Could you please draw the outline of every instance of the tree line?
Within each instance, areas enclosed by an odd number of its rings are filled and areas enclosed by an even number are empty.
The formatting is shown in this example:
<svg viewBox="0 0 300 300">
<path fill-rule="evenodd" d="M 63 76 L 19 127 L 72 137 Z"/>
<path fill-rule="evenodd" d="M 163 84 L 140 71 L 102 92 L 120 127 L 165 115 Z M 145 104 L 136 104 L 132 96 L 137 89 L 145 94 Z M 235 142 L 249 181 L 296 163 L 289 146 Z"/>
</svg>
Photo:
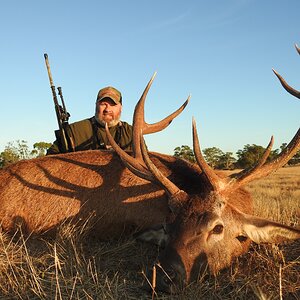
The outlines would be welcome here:
<svg viewBox="0 0 300 300">
<path fill-rule="evenodd" d="M 220 149 L 216 147 L 207 148 L 203 149 L 203 155 L 205 159 L 210 166 L 215 169 L 223 169 L 227 170 L 234 169 L 243 169 L 248 168 L 254 166 L 257 162 L 262 156 L 265 150 L 265 148 L 259 145 L 253 144 L 246 144 L 243 149 L 236 151 L 236 158 L 234 157 L 233 152 L 224 152 Z M 181 147 L 176 147 L 174 150 L 174 156 L 182 158 L 190 161 L 195 163 L 195 157 L 193 151 L 190 147 L 186 145 L 182 145 Z M 267 161 L 273 160 L 286 148 L 287 144 L 283 143 L 279 149 L 272 150 L 269 156 Z M 298 151 L 294 157 L 289 160 L 288 165 L 293 165 L 300 164 L 300 151 Z"/>
<path fill-rule="evenodd" d="M 203 154 L 205 159 L 210 166 L 215 169 L 224 169 L 229 170 L 231 169 L 242 168 L 242 169 L 254 166 L 255 164 L 263 154 L 265 150 L 264 147 L 254 144 L 246 144 L 244 148 L 236 152 L 236 158 L 234 157 L 233 152 L 224 152 L 220 149 L 216 147 L 212 147 L 203 149 Z M 13 141 L 8 143 L 0 154 L 0 169 L 8 165 L 24 159 L 29 159 L 46 155 L 46 151 L 51 145 L 51 143 L 41 142 L 34 143 L 32 149 L 30 149 L 26 141 L 22 140 Z M 174 149 L 174 156 L 182 158 L 195 163 L 195 157 L 192 149 L 187 145 L 183 145 Z M 281 148 L 271 151 L 268 161 L 274 159 L 288 145 L 284 142 L 280 147 Z M 288 162 L 288 165 L 293 165 L 300 164 L 300 151 L 298 151 L 296 155 Z"/>
<path fill-rule="evenodd" d="M 16 140 L 16 141 L 8 143 L 0 154 L 0 168 L 2 168 L 8 165 L 16 162 L 20 160 L 29 159 L 46 155 L 47 148 L 48 149 L 51 145 L 51 143 L 44 142 L 40 142 L 34 143 L 33 147 L 30 151 L 27 141 L 21 140 Z"/>
</svg>

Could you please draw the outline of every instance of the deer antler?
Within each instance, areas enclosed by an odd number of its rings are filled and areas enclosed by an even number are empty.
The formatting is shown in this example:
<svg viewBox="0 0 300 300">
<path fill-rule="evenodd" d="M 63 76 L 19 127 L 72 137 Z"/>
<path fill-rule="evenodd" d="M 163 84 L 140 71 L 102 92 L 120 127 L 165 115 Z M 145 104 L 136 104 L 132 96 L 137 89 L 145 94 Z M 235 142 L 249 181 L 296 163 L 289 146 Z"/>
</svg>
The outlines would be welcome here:
<svg viewBox="0 0 300 300">
<path fill-rule="evenodd" d="M 300 100 L 300 91 L 297 90 L 291 87 L 284 79 L 276 70 L 272 69 L 275 74 L 286 91 L 297 98 L 299 98 Z"/>
<path fill-rule="evenodd" d="M 270 162 L 264 163 L 268 157 L 270 153 L 273 141 L 270 142 L 260 162 L 253 168 L 248 169 L 241 172 L 237 174 L 234 174 L 230 177 L 234 179 L 232 179 L 229 184 L 230 184 L 232 190 L 235 190 L 241 186 L 245 185 L 254 180 L 256 180 L 264 177 L 275 171 L 285 165 L 300 149 L 300 127 L 291 141 L 285 149 L 281 152 L 279 156 Z"/>
<path fill-rule="evenodd" d="M 154 164 L 149 157 L 146 145 L 142 136 L 141 137 L 141 145 L 142 155 L 145 163 L 148 169 L 155 180 L 151 180 L 160 183 L 163 187 L 168 192 L 170 196 L 173 196 L 177 194 L 182 191 L 172 182 L 165 176 L 160 172 L 160 171 Z"/>
<path fill-rule="evenodd" d="M 300 49 L 296 43 L 295 46 L 295 47 L 299 55 L 300 55 Z"/>
<path fill-rule="evenodd" d="M 299 128 L 292 140 L 276 159 L 267 163 L 265 163 L 270 153 L 273 142 L 273 136 L 260 162 L 253 168 L 248 169 L 236 174 L 231 175 L 232 179 L 229 183 L 230 189 L 234 190 L 241 186 L 246 184 L 252 181 L 266 176 L 271 173 L 275 171 L 286 164 L 300 149 L 300 128 Z M 300 99 L 300 92 L 296 90 L 287 84 L 285 80 L 273 69 L 274 72 L 280 81 L 283 87 L 291 94 L 296 97 Z M 296 45 L 295 46 L 297 51 L 300 55 L 300 48 Z"/>
<path fill-rule="evenodd" d="M 225 187 L 225 183 L 223 179 L 218 176 L 215 172 L 208 164 L 205 160 L 201 152 L 198 136 L 196 126 L 196 122 L 194 118 L 193 118 L 192 122 L 193 142 L 193 148 L 196 160 L 198 165 L 204 174 L 207 180 L 215 191 L 221 190 Z"/>
<path fill-rule="evenodd" d="M 234 190 L 240 187 L 257 178 L 256 175 L 267 160 L 271 152 L 272 147 L 274 142 L 274 140 L 273 136 L 272 136 L 270 141 L 262 156 L 258 162 L 254 166 L 244 170 L 236 174 L 231 175 L 232 180 L 229 182 L 228 186 L 231 186 L 231 189 Z"/>
<path fill-rule="evenodd" d="M 297 90 L 291 87 L 278 72 L 273 69 L 272 69 L 275 74 L 286 91 L 297 98 L 299 98 L 300 100 L 300 91 Z M 300 55 L 300 49 L 295 43 L 295 47 L 299 55 Z"/>
<path fill-rule="evenodd" d="M 289 144 L 281 153 L 277 158 L 272 161 L 265 163 L 271 152 L 274 141 L 273 136 L 271 139 L 263 155 L 254 167 L 249 168 L 242 171 L 236 174 L 230 176 L 231 180 L 229 182 L 218 176 L 214 170 L 208 165 L 203 156 L 201 152 L 197 133 L 196 124 L 195 120 L 193 118 L 193 145 L 195 157 L 198 165 L 204 174 L 207 180 L 211 186 L 214 191 L 221 191 L 226 189 L 228 194 L 230 193 L 238 188 L 247 184 L 252 181 L 266 176 L 275 171 L 286 164 L 300 149 L 300 127 L 299 129 Z"/>
<path fill-rule="evenodd" d="M 149 124 L 145 122 L 144 105 L 148 92 L 157 73 L 154 74 L 148 83 L 142 95 L 135 108 L 133 119 L 133 149 L 134 157 L 141 159 L 141 153 L 140 144 L 141 146 L 140 137 L 140 132 L 142 132 L 142 135 L 147 134 L 158 132 L 162 130 L 168 126 L 173 120 L 177 116 L 181 113 L 189 102 L 190 96 L 186 100 L 183 105 L 174 112 L 162 120 L 158 122 L 153 124 Z"/>
<path fill-rule="evenodd" d="M 108 139 L 111 145 L 120 157 L 128 169 L 129 169 L 137 176 L 153 182 L 158 183 L 172 196 L 176 195 L 182 191 L 160 172 L 150 159 L 143 139 L 143 135 L 160 131 L 168 126 L 176 116 L 180 114 L 184 109 L 189 101 L 190 96 L 181 107 L 164 119 L 154 124 L 146 124 L 144 117 L 144 105 L 146 97 L 156 74 L 154 74 L 148 83 L 142 95 L 135 108 L 133 120 L 133 157 L 120 148 L 113 139 L 109 131 L 107 124 L 105 126 Z"/>
<path fill-rule="evenodd" d="M 193 144 L 196 161 L 203 172 L 207 180 L 215 191 L 225 190 L 229 193 L 246 184 L 252 181 L 266 176 L 283 166 L 300 150 L 300 128 L 296 133 L 292 140 L 276 159 L 266 163 L 267 160 L 271 152 L 274 140 L 272 137 L 262 157 L 254 167 L 244 170 L 236 174 L 230 176 L 231 180 L 228 182 L 218 176 L 210 166 L 206 162 L 201 153 L 196 127 L 195 121 L 193 118 Z M 300 92 L 290 87 L 280 75 L 274 70 L 273 70 L 284 88 L 292 95 L 300 99 Z M 300 48 L 296 45 L 295 46 L 297 51 L 300 55 Z"/>
</svg>

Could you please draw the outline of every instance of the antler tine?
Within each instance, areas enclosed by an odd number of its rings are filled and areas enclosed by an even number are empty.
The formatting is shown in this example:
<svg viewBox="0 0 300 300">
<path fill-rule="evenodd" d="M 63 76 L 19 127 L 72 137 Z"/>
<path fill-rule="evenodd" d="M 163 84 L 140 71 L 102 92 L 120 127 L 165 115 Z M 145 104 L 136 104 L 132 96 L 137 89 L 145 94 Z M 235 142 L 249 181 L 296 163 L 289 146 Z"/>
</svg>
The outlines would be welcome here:
<svg viewBox="0 0 300 300">
<path fill-rule="evenodd" d="M 148 83 L 140 99 L 136 105 L 134 112 L 133 121 L 133 142 L 132 144 L 134 156 L 138 159 L 142 159 L 142 156 L 140 146 L 140 132 L 143 132 L 142 133 L 146 130 L 149 125 L 145 122 L 144 111 L 144 104 L 149 90 L 156 75 L 156 72 L 155 72 Z"/>
<path fill-rule="evenodd" d="M 151 124 L 147 124 L 148 126 L 144 129 L 143 134 L 148 134 L 158 132 L 164 129 L 168 126 L 170 125 L 170 124 L 173 120 L 176 117 L 183 111 L 189 102 L 189 101 L 191 97 L 190 94 L 187 99 L 178 109 L 168 116 L 162 120 L 158 122 Z"/>
<path fill-rule="evenodd" d="M 264 153 L 258 162 L 255 166 L 248 169 L 246 169 L 236 174 L 229 176 L 233 178 L 233 180 L 228 184 L 232 186 L 232 190 L 234 190 L 238 188 L 243 185 L 244 185 L 253 180 L 258 176 L 259 176 L 260 169 L 265 163 L 271 152 L 274 143 L 274 139 L 273 136 L 272 136 L 268 145 L 264 152 Z"/>
<path fill-rule="evenodd" d="M 295 47 L 299 55 L 300 55 L 300 49 L 296 43 L 295 46 Z"/>
<path fill-rule="evenodd" d="M 166 128 L 173 120 L 176 117 L 182 112 L 190 100 L 190 95 L 187 99 L 181 107 L 180 107 L 174 112 L 162 120 L 153 124 L 149 124 L 145 122 L 144 111 L 144 106 L 146 97 L 154 79 L 156 75 L 156 71 L 148 83 L 142 95 L 135 108 L 133 120 L 133 147 L 134 157 L 141 159 L 140 138 L 140 132 L 142 132 L 142 135 L 147 134 L 158 132 Z"/>
<path fill-rule="evenodd" d="M 297 98 L 299 98 L 300 100 L 300 91 L 297 90 L 293 88 L 289 85 L 287 83 L 284 79 L 278 72 L 273 69 L 272 69 L 275 74 L 286 91 Z M 299 55 L 300 55 L 300 48 L 295 43 L 295 47 Z"/>
<path fill-rule="evenodd" d="M 205 160 L 201 152 L 198 136 L 196 126 L 196 122 L 194 118 L 193 118 L 192 122 L 193 140 L 193 148 L 196 160 L 198 164 L 198 165 L 204 174 L 207 179 L 207 181 L 211 184 L 212 188 L 216 191 L 220 190 L 224 188 L 225 184 L 223 181 L 208 164 Z"/>
<path fill-rule="evenodd" d="M 131 156 L 122 149 L 120 147 L 115 141 L 113 137 L 111 135 L 109 131 L 107 123 L 106 122 L 105 127 L 107 137 L 111 145 L 116 152 L 119 156 L 127 168 L 133 172 L 137 176 L 147 180 L 152 181 L 153 179 L 152 175 L 151 174 L 146 168 L 143 162 L 143 161 L 137 159 Z"/>
<path fill-rule="evenodd" d="M 254 180 L 256 180 L 264 177 L 275 171 L 285 165 L 300 149 L 300 127 L 291 141 L 287 146 L 280 154 L 277 158 L 271 161 L 259 166 L 260 167 L 255 167 L 255 171 L 251 171 L 240 179 L 238 177 L 237 182 L 231 182 L 232 190 L 233 190 Z M 266 152 L 271 151 L 267 149 Z"/>
<path fill-rule="evenodd" d="M 141 134 L 141 149 L 143 158 L 146 165 L 148 169 L 156 180 L 156 182 L 160 183 L 168 193 L 172 196 L 177 194 L 182 191 L 172 182 L 165 176 L 164 176 L 151 160 L 148 154 L 147 148 L 144 139 Z"/>
<path fill-rule="evenodd" d="M 278 72 L 273 69 L 272 69 L 275 74 L 279 80 L 281 84 L 287 92 L 294 96 L 295 96 L 295 97 L 300 99 L 300 91 L 297 90 L 293 88 L 289 85 L 287 83 L 284 79 Z"/>
<path fill-rule="evenodd" d="M 260 177 L 264 176 L 272 172 L 285 165 L 300 149 L 300 127 L 290 142 L 275 160 L 269 162 L 262 166 L 262 175 L 258 177 Z"/>
</svg>

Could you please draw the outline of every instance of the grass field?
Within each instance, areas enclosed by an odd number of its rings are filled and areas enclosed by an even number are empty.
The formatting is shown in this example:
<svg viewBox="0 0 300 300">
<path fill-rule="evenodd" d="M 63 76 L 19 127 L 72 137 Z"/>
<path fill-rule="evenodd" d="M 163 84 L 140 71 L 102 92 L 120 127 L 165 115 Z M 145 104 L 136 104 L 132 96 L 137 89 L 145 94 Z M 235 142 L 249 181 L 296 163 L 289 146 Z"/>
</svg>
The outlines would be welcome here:
<svg viewBox="0 0 300 300">
<path fill-rule="evenodd" d="M 26 240 L 20 233 L 12 237 L 0 232 L 0 299 L 152 299 L 284 299 L 300 299 L 300 241 L 281 245 L 252 245 L 249 252 L 234 262 L 230 268 L 223 271 L 216 277 L 204 278 L 186 288 L 177 295 L 150 294 L 142 287 L 147 284 L 143 272 L 147 267 L 151 268 L 153 262 L 157 256 L 159 250 L 155 246 L 135 242 L 133 237 L 122 238 L 118 241 L 102 242 L 89 238 L 84 234 L 89 224 L 79 230 L 65 224 L 55 239 L 30 238 Z M 253 183 L 248 187 L 254 197 L 256 214 L 289 225 L 300 226 L 300 167 L 293 167 L 283 168 L 267 178 Z"/>
</svg>

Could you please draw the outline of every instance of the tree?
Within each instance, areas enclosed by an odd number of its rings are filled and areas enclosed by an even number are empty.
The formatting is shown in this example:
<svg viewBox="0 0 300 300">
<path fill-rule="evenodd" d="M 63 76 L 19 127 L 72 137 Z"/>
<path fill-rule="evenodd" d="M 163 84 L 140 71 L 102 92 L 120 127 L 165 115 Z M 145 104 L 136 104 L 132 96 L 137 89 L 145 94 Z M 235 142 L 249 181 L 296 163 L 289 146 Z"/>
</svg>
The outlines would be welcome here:
<svg viewBox="0 0 300 300">
<path fill-rule="evenodd" d="M 282 143 L 280 147 L 280 151 L 282 151 L 286 148 L 287 144 L 288 143 Z"/>
<path fill-rule="evenodd" d="M 18 140 L 14 143 L 18 144 L 16 146 L 16 150 L 18 153 L 21 160 L 24 159 L 28 159 L 32 156 L 31 155 L 29 148 L 27 144 L 27 141 L 23 140 Z"/>
<path fill-rule="evenodd" d="M 29 158 L 44 156 L 46 152 L 46 149 L 50 147 L 52 143 L 41 142 L 35 143 L 33 146 L 34 150 L 30 151 L 26 141 L 22 140 L 16 140 L 18 141 L 10 142 L 5 146 L 4 151 L 0 153 L 0 168 L 4 167 L 8 165 L 24 159 L 31 159 Z"/>
<path fill-rule="evenodd" d="M 251 144 L 246 144 L 243 149 L 244 150 L 239 150 L 237 151 L 237 155 L 238 159 L 236 164 L 238 168 L 248 168 L 254 166 L 255 164 L 263 154 L 265 149 L 261 146 L 255 144 L 249 145 Z"/>
<path fill-rule="evenodd" d="M 5 148 L 3 152 L 0 153 L 0 167 L 2 168 L 12 163 L 14 163 L 21 159 L 20 158 L 19 154 L 16 150 L 14 146 L 10 143 L 5 147 Z"/>
<path fill-rule="evenodd" d="M 288 163 L 288 165 L 293 165 L 300 164 L 300 151 L 299 151 L 293 156 L 295 157 L 292 157 Z"/>
<path fill-rule="evenodd" d="M 203 154 L 205 159 L 209 165 L 213 168 L 218 168 L 220 159 L 224 154 L 223 151 L 216 147 L 212 147 L 210 148 L 206 148 L 203 150 Z"/>
<path fill-rule="evenodd" d="M 219 159 L 217 166 L 218 169 L 224 169 L 229 170 L 234 169 L 236 161 L 236 160 L 232 155 L 234 154 L 231 152 L 225 152 L 227 153 L 222 153 L 224 154 L 220 156 Z"/>
<path fill-rule="evenodd" d="M 249 145 L 251 144 L 248 144 L 244 146 L 243 150 L 238 150 L 237 153 L 238 161 L 237 159 L 236 166 L 238 168 L 246 168 L 253 167 L 259 160 L 262 156 L 265 150 L 265 148 L 261 146 L 255 144 Z M 269 161 L 273 159 L 278 155 L 279 151 L 280 150 L 276 149 L 272 151 L 271 151 L 267 161 Z"/>
<path fill-rule="evenodd" d="M 190 147 L 186 145 L 182 145 L 181 147 L 176 147 L 174 150 L 174 155 L 175 157 L 179 157 L 187 160 L 191 162 L 195 162 L 195 157 L 193 151 Z"/>
<path fill-rule="evenodd" d="M 0 153 L 0 166 L 3 167 L 10 164 L 23 159 L 27 159 L 30 158 L 30 152 L 26 141 L 22 140 L 16 140 L 18 141 L 8 143 L 3 152 Z"/>
<path fill-rule="evenodd" d="M 43 142 L 38 142 L 34 144 L 33 147 L 34 148 L 31 152 L 32 155 L 36 157 L 46 156 L 44 155 L 46 155 L 46 151 L 51 145 L 51 143 Z"/>
</svg>

